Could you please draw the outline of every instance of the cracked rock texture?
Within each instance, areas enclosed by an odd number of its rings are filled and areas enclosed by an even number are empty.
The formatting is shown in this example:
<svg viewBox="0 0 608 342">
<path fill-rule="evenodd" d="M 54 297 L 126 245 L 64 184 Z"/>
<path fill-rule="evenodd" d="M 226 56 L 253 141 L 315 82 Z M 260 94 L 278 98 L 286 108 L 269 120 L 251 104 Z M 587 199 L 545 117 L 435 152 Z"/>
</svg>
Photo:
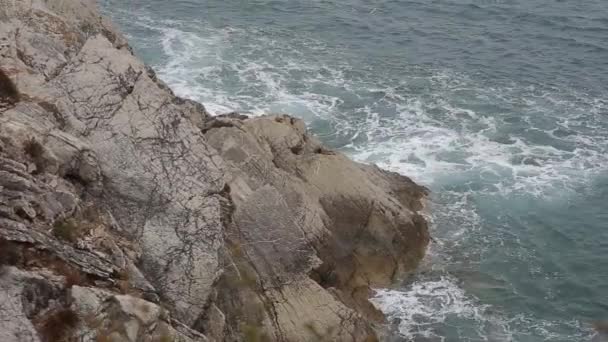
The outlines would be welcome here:
<svg viewBox="0 0 608 342">
<path fill-rule="evenodd" d="M 424 254 L 429 238 L 426 223 L 419 213 L 427 191 L 407 178 L 372 166 L 354 163 L 340 153 L 328 150 L 307 132 L 303 121 L 284 115 L 249 118 L 235 113 L 212 118 L 201 104 L 175 96 L 131 50 L 125 39 L 98 11 L 92 0 L 0 0 L 0 289 L 0 341 L 376 341 L 381 334 L 384 316 L 368 302 L 373 287 L 387 287 L 412 272 Z"/>
</svg>

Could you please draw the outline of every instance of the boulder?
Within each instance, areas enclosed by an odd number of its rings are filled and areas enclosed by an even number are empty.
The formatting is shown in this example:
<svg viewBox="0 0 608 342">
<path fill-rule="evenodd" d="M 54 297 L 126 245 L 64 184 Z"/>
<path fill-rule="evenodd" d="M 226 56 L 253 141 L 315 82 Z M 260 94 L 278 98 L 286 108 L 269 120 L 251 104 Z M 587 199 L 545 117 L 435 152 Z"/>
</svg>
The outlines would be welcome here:
<svg viewBox="0 0 608 342">
<path fill-rule="evenodd" d="M 70 297 L 73 311 L 80 317 L 85 318 L 80 321 L 74 336 L 80 341 L 91 342 L 100 341 L 127 342 L 163 341 L 198 342 L 207 342 L 206 337 L 178 322 L 172 321 L 169 312 L 156 304 L 128 295 L 118 295 L 114 293 L 94 288 L 75 286 L 70 289 Z"/>
<path fill-rule="evenodd" d="M 225 180 L 229 187 L 234 206 L 228 238 L 233 246 L 232 258 L 248 264 L 262 305 L 272 307 L 261 321 L 272 322 L 273 340 L 316 340 L 318 331 L 328 335 L 333 340 L 364 340 L 373 334 L 367 322 L 382 322 L 383 317 L 368 301 L 372 287 L 386 287 L 412 272 L 424 254 L 429 238 L 426 222 L 417 211 L 422 208 L 427 190 L 407 178 L 372 166 L 355 163 L 340 153 L 326 149 L 315 138 L 308 134 L 302 121 L 287 115 L 252 118 L 217 118 L 222 124 L 211 124 L 205 135 L 210 145 L 214 147 L 226 162 Z M 229 311 L 243 307 L 227 304 L 235 296 L 228 291 L 224 299 L 219 288 L 219 307 Z"/>
</svg>

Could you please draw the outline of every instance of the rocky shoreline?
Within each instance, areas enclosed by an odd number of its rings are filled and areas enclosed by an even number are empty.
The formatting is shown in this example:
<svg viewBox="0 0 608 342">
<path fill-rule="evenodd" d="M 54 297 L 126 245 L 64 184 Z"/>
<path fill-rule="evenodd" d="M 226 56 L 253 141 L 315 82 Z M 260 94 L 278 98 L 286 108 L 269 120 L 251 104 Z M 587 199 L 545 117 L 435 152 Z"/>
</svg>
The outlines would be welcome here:
<svg viewBox="0 0 608 342">
<path fill-rule="evenodd" d="M 406 177 L 352 161 L 340 153 L 327 149 L 308 133 L 302 121 L 283 114 L 251 118 L 235 114 L 211 117 L 201 104 L 177 97 L 151 70 L 133 54 L 125 38 L 100 15 L 94 3 L 87 0 L 0 0 L 0 341 L 374 341 L 380 338 L 384 316 L 368 302 L 373 287 L 387 287 L 414 270 L 430 242 L 426 222 L 418 212 L 428 191 Z"/>
</svg>

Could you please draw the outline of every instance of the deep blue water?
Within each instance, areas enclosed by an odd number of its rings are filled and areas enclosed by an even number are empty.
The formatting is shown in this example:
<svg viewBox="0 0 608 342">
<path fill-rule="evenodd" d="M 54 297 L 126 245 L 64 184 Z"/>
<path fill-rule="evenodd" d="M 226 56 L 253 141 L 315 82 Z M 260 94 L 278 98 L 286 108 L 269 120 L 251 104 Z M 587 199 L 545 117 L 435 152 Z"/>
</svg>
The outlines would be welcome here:
<svg viewBox="0 0 608 342">
<path fill-rule="evenodd" d="M 589 341 L 594 334 L 591 322 L 608 319 L 608 0 L 244 0 L 101 0 L 104 9 L 127 34 L 137 54 L 156 68 L 160 75 L 179 95 L 202 101 L 215 114 L 234 110 L 256 114 L 285 111 L 304 119 L 314 133 L 327 144 L 363 162 L 372 162 L 409 176 L 432 189 L 429 217 L 435 242 L 419 273 L 393 290 L 379 289 L 375 302 L 390 316 L 393 340 L 416 341 Z"/>
</svg>

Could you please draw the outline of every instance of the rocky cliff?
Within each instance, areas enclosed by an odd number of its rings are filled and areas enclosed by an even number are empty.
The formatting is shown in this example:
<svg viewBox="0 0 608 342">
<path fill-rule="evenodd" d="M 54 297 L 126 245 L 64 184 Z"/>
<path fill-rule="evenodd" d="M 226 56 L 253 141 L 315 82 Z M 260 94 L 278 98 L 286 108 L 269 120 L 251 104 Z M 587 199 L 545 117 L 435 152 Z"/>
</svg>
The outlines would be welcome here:
<svg viewBox="0 0 608 342">
<path fill-rule="evenodd" d="M 418 214 L 427 191 L 407 178 L 372 166 L 359 164 L 323 146 L 307 132 L 303 121 L 284 115 L 249 118 L 236 114 L 211 117 L 201 104 L 179 98 L 143 63 L 134 56 L 124 37 L 99 15 L 94 3 L 87 0 L 0 0 L 0 341 L 376 341 L 384 318 L 368 301 L 372 287 L 388 286 L 413 270 L 424 254 L 429 238 L 425 220 Z"/>
</svg>

